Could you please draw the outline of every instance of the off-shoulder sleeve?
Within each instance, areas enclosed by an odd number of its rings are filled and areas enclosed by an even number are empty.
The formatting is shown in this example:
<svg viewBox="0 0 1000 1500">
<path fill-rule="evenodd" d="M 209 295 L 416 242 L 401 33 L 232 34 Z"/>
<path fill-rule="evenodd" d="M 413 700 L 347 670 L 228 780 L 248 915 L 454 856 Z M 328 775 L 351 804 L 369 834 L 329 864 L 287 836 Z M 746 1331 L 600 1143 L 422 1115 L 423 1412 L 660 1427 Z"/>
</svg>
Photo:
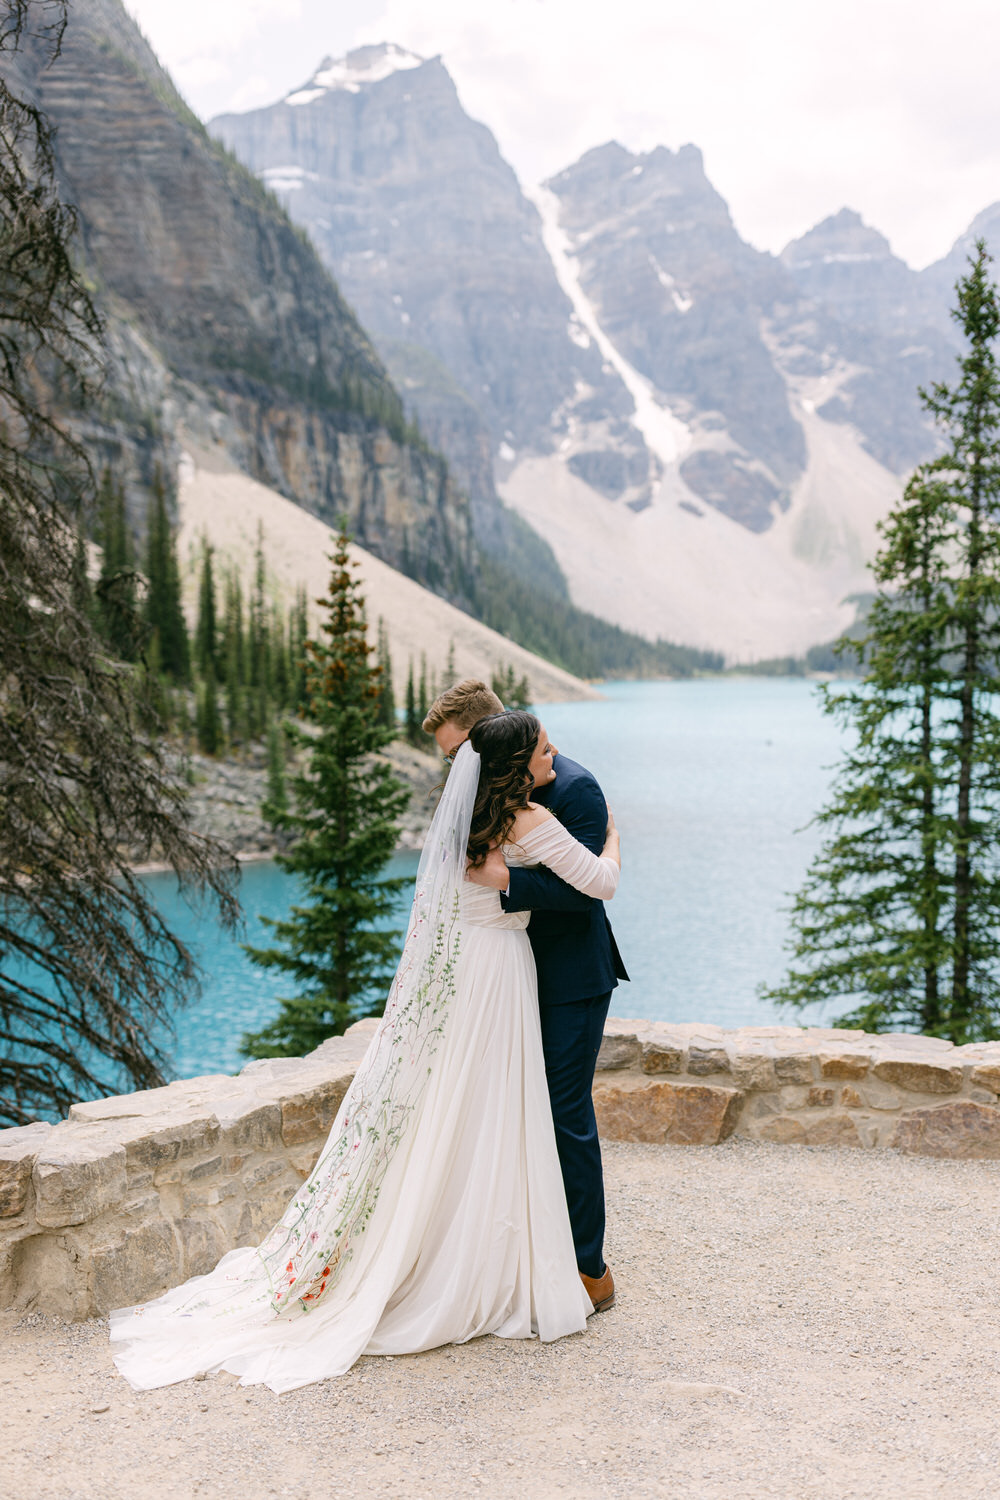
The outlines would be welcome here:
<svg viewBox="0 0 1000 1500">
<path fill-rule="evenodd" d="M 516 845 L 531 860 L 538 861 L 585 895 L 602 900 L 610 900 L 614 895 L 618 884 L 620 871 L 616 862 L 609 857 L 595 855 L 571 835 L 555 817 L 549 817 L 523 836 Z"/>
</svg>

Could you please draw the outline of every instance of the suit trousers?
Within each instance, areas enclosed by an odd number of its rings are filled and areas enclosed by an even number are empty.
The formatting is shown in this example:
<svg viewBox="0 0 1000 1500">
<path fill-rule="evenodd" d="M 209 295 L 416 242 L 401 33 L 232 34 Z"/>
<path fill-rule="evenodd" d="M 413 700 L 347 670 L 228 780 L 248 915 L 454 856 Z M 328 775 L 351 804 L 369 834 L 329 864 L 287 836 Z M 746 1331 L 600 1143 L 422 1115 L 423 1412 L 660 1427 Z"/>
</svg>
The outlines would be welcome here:
<svg viewBox="0 0 1000 1500">
<path fill-rule="evenodd" d="M 603 1248 L 605 1208 L 601 1153 L 592 1098 L 592 1084 L 611 998 L 611 992 L 596 997 L 559 1004 L 546 1004 L 539 1007 L 546 1074 L 556 1139 L 579 1270 L 590 1277 L 600 1277 L 604 1272 Z"/>
</svg>

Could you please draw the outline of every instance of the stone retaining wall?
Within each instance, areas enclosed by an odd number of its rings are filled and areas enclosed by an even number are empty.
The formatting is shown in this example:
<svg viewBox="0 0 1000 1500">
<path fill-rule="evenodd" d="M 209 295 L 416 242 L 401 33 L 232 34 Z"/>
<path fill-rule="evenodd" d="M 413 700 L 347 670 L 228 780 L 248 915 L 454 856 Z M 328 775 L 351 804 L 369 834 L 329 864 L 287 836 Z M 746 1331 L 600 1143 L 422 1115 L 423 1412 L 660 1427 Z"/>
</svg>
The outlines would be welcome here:
<svg viewBox="0 0 1000 1500">
<path fill-rule="evenodd" d="M 606 1139 L 684 1144 L 714 1144 L 734 1133 L 757 1140 L 799 1144 L 881 1147 L 940 1157 L 1000 1158 L 1000 1042 L 956 1047 L 944 1040 L 903 1034 L 879 1035 L 824 1028 L 768 1027 L 727 1031 L 718 1027 L 609 1019 L 595 1077 L 594 1097 L 600 1133 Z"/>
<path fill-rule="evenodd" d="M 376 1023 L 369 1020 L 303 1058 L 252 1062 L 237 1076 L 210 1075 L 160 1088 L 73 1106 L 67 1120 L 0 1131 L 0 1304 L 79 1319 L 137 1302 L 212 1266 L 228 1248 L 258 1242 L 312 1167 Z M 733 1133 L 783 1143 L 885 1147 L 941 1157 L 1000 1158 L 1000 1042 L 960 1048 L 928 1038 L 782 1026 L 728 1031 L 716 1027 L 608 1020 L 593 1093 L 601 1133 L 606 1139 L 682 1144 L 715 1144 Z"/>
</svg>

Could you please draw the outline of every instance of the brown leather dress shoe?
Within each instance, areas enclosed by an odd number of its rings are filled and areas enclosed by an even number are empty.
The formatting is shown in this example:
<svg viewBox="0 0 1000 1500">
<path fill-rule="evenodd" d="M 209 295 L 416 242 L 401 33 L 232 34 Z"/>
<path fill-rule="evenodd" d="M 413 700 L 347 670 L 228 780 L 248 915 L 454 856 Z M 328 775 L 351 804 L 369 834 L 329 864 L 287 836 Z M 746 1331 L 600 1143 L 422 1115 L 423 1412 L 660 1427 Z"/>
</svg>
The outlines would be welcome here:
<svg viewBox="0 0 1000 1500">
<path fill-rule="evenodd" d="M 615 1292 L 614 1283 L 610 1267 L 606 1266 L 605 1271 L 600 1278 L 592 1278 L 580 1271 L 580 1277 L 585 1289 L 593 1304 L 594 1312 L 600 1312 L 612 1306 L 615 1301 Z"/>
</svg>

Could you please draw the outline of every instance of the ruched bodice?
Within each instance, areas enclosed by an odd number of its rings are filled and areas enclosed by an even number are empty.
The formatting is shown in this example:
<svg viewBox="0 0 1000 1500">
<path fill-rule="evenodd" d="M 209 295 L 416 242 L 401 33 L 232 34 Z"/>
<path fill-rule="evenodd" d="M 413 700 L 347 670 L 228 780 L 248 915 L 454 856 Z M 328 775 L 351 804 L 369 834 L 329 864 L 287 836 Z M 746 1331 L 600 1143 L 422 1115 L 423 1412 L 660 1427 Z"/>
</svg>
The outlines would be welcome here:
<svg viewBox="0 0 1000 1500">
<path fill-rule="evenodd" d="M 478 927 L 524 930 L 527 926 L 530 912 L 507 913 L 502 909 L 499 891 L 494 889 L 478 886 L 469 881 L 464 881 L 460 890 L 460 915 L 462 922 Z"/>
<path fill-rule="evenodd" d="M 502 907 L 499 892 L 490 888 L 478 886 L 467 880 L 462 886 L 460 899 L 462 919 L 475 926 L 509 929 L 523 929 L 527 927 L 531 912 L 506 913 Z M 501 848 L 508 866 L 525 866 L 530 862 L 518 845 L 503 844 Z"/>
</svg>

